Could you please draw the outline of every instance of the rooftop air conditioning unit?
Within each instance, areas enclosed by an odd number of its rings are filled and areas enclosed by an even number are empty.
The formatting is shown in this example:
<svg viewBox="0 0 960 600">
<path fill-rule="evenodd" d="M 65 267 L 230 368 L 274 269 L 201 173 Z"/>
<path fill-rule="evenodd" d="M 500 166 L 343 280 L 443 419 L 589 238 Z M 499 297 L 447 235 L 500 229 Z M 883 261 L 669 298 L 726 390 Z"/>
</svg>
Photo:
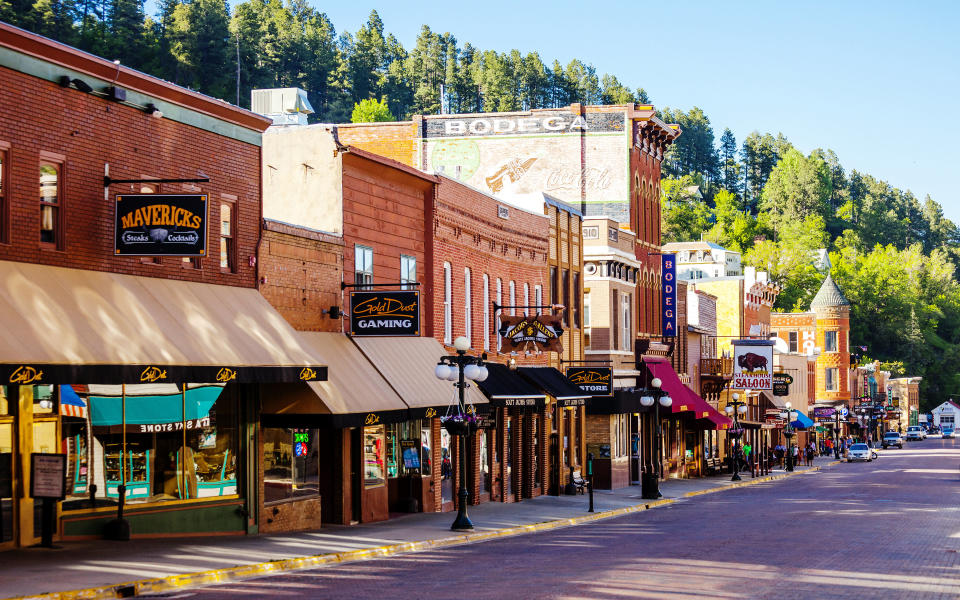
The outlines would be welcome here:
<svg viewBox="0 0 960 600">
<path fill-rule="evenodd" d="M 315 113 L 307 97 L 307 92 L 299 88 L 253 89 L 251 95 L 251 111 L 272 119 L 275 125 L 307 125 L 307 115 Z"/>
</svg>

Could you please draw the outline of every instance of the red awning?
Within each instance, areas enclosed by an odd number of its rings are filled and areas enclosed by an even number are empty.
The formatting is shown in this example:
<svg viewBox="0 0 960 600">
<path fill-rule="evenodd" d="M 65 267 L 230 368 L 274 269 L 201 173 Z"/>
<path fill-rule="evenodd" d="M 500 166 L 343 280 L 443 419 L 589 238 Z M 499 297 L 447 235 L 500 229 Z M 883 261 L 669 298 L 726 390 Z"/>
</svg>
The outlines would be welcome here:
<svg viewBox="0 0 960 600">
<path fill-rule="evenodd" d="M 703 419 L 711 423 L 713 429 L 725 429 L 730 426 L 731 420 L 723 415 L 683 383 L 668 361 L 662 359 L 644 358 L 644 362 L 651 374 L 661 380 L 663 389 L 673 398 L 672 413 L 687 412 L 693 412 L 696 419 Z"/>
</svg>

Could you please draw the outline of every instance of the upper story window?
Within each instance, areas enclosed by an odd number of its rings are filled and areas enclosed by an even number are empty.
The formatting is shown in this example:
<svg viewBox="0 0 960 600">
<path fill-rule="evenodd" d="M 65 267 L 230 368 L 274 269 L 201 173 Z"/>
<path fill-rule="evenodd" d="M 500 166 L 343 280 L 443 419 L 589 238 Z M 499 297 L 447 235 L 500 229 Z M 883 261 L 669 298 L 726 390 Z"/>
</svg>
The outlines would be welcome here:
<svg viewBox="0 0 960 600">
<path fill-rule="evenodd" d="M 413 289 L 416 287 L 412 285 L 409 285 L 417 283 L 416 257 L 407 255 L 400 255 L 400 265 L 401 289 Z"/>
<path fill-rule="evenodd" d="M 41 162 L 39 169 L 40 201 L 40 243 L 52 245 L 58 248 L 62 248 L 62 198 L 61 187 L 62 165 L 51 162 Z"/>
<path fill-rule="evenodd" d="M 793 353 L 798 352 L 798 332 L 794 331 L 788 332 L 788 336 L 789 352 Z"/>
<path fill-rule="evenodd" d="M 222 271 L 232 273 L 236 272 L 237 261 L 236 256 L 237 251 L 236 247 L 235 226 L 235 205 L 233 202 L 221 201 L 220 208 L 220 266 Z"/>
<path fill-rule="evenodd" d="M 464 334 L 468 339 L 472 341 L 472 299 L 471 272 L 469 268 L 464 268 Z"/>
<path fill-rule="evenodd" d="M 591 349 L 590 341 L 591 333 L 591 326 L 590 293 L 585 293 L 583 297 L 583 314 L 584 324 L 583 343 L 585 349 Z"/>
<path fill-rule="evenodd" d="M 569 316 L 572 310 L 570 294 L 570 270 L 564 269 L 562 273 L 562 278 L 561 283 L 563 292 L 563 304 L 566 309 L 562 311 L 563 317 L 563 326 L 568 328 L 570 320 Z"/>
<path fill-rule="evenodd" d="M 9 214 L 7 200 L 6 182 L 8 161 L 7 155 L 8 151 L 8 147 L 4 142 L 0 142 L 0 243 L 6 243 L 8 240 L 7 234 L 9 222 Z"/>
<path fill-rule="evenodd" d="M 582 300 L 580 276 L 580 272 L 575 272 L 573 276 L 573 305 L 572 309 L 573 311 L 573 327 L 580 328 L 581 324 L 580 305 Z"/>
<path fill-rule="evenodd" d="M 625 292 L 622 296 L 622 315 L 621 319 L 622 331 L 620 338 L 621 345 L 620 350 L 631 351 L 632 333 L 632 295 Z"/>
<path fill-rule="evenodd" d="M 523 287 L 523 305 L 526 307 L 530 306 L 529 297 L 529 284 L 524 282 Z M 530 308 L 525 308 L 523 309 L 524 315 L 530 315 Z"/>
<path fill-rule="evenodd" d="M 558 277 L 558 270 L 554 265 L 549 268 L 549 274 L 550 280 L 549 282 L 550 288 L 549 292 L 550 304 L 558 304 L 558 295 L 559 285 L 557 277 Z"/>
<path fill-rule="evenodd" d="M 516 289 L 515 282 L 511 280 L 508 285 L 509 295 L 508 303 L 511 307 L 510 311 L 512 316 L 516 316 Z"/>
<path fill-rule="evenodd" d="M 837 337 L 837 331 L 826 331 L 825 333 L 824 348 L 825 352 L 838 352 Z"/>
<path fill-rule="evenodd" d="M 484 351 L 490 351 L 490 302 L 489 275 L 483 274 L 483 347 Z"/>
<path fill-rule="evenodd" d="M 838 388 L 838 368 L 825 368 L 825 391 L 836 391 Z"/>
<path fill-rule="evenodd" d="M 373 248 L 361 245 L 355 245 L 355 283 L 360 289 L 364 289 L 371 285 L 373 281 Z"/>
<path fill-rule="evenodd" d="M 499 332 L 501 324 L 500 316 L 502 315 L 502 309 L 495 314 L 495 325 L 497 333 L 497 351 L 500 352 L 502 348 L 502 341 Z M 496 278 L 496 300 L 497 304 L 502 305 L 503 303 L 503 293 L 502 278 Z"/>
<path fill-rule="evenodd" d="M 444 299 L 443 303 L 444 327 L 444 343 L 448 344 L 452 344 L 452 294 L 451 265 L 447 262 L 443 262 L 443 271 Z"/>
</svg>

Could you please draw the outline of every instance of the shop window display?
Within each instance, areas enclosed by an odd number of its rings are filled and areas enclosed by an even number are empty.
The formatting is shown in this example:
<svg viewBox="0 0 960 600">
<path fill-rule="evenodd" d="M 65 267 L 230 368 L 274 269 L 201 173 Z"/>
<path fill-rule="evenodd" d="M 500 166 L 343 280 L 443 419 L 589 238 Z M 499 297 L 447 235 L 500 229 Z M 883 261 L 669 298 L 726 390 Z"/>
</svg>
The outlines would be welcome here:
<svg viewBox="0 0 960 600">
<path fill-rule="evenodd" d="M 64 510 L 86 508 L 90 485 L 96 485 L 97 500 L 117 502 L 121 484 L 125 486 L 125 499 L 131 503 L 160 502 L 237 494 L 237 420 L 235 395 L 221 385 L 203 385 L 150 384 L 146 385 L 57 385 L 61 419 L 59 451 L 68 455 L 68 494 Z"/>
<path fill-rule="evenodd" d="M 295 498 L 319 496 L 319 430 L 307 428 L 263 428 L 262 433 L 263 442 L 264 502 L 269 503 Z"/>
<path fill-rule="evenodd" d="M 10 401 L 7 395 L 9 389 L 5 386 L 0 386 L 0 543 L 7 542 L 13 539 L 13 507 L 12 492 L 13 488 L 12 481 L 13 460 L 14 424 L 10 411 Z"/>
<path fill-rule="evenodd" d="M 428 418 L 421 421 L 420 440 L 421 453 L 420 457 L 421 467 L 421 475 L 428 476 L 432 474 L 432 455 L 431 450 L 432 446 L 431 439 L 431 422 Z"/>
<path fill-rule="evenodd" d="M 367 489 L 385 485 L 385 429 L 384 425 L 364 427 L 363 442 L 364 464 L 364 484 Z"/>
<path fill-rule="evenodd" d="M 431 475 L 430 464 L 429 421 L 412 420 L 386 425 L 386 455 L 387 477 L 392 478 L 410 475 Z"/>
</svg>

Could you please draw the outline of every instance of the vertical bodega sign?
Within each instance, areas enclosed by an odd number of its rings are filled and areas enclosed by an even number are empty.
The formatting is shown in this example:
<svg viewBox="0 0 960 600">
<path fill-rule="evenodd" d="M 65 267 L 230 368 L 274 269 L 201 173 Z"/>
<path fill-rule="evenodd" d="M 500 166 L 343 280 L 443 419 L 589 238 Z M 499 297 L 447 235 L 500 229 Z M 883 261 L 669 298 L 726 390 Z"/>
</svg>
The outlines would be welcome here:
<svg viewBox="0 0 960 600">
<path fill-rule="evenodd" d="M 662 322 L 662 337 L 675 337 L 677 333 L 676 302 L 677 302 L 676 283 L 676 269 L 675 254 L 662 254 L 661 259 Z"/>
</svg>

